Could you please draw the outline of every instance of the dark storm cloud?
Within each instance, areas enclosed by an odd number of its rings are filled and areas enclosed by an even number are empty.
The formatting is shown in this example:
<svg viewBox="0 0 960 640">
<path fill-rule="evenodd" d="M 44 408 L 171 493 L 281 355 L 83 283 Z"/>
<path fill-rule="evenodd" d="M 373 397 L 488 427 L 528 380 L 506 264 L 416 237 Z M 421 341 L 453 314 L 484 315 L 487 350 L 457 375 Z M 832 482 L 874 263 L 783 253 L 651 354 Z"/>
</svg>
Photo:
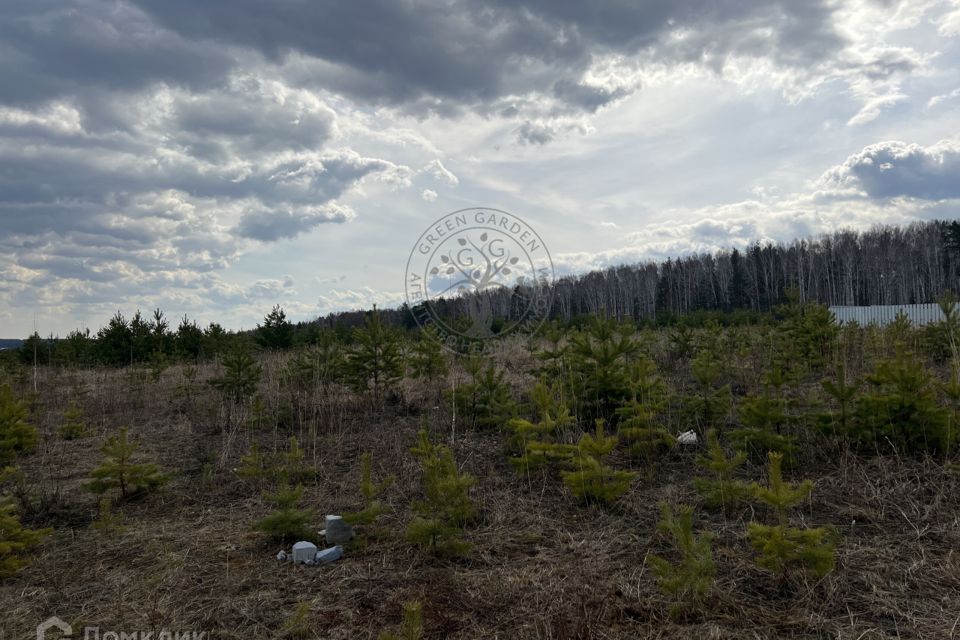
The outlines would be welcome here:
<svg viewBox="0 0 960 640">
<path fill-rule="evenodd" d="M 759 2 L 743 0 L 669 0 L 593 3 L 565 0 L 535 0 L 479 3 L 376 0 L 261 3 L 256 0 L 167 0 L 163 2 L 134 1 L 146 12 L 188 41 L 202 43 L 217 41 L 255 50 L 278 63 L 293 52 L 324 61 L 333 66 L 313 68 L 318 82 L 331 83 L 337 90 L 390 102 L 415 104 L 425 96 L 467 103 L 488 101 L 507 94 L 532 91 L 553 92 L 573 106 L 590 111 L 618 96 L 578 84 L 580 78 L 598 53 L 633 55 L 647 50 L 654 59 L 706 62 L 719 66 L 728 55 L 770 57 L 785 65 L 808 65 L 827 58 L 844 44 L 830 26 L 830 10 L 825 2 Z"/>
<path fill-rule="evenodd" d="M 859 153 L 849 157 L 843 164 L 833 168 L 824 175 L 823 182 L 832 187 L 852 187 L 865 192 L 869 197 L 879 199 L 898 197 L 907 197 L 928 200 L 944 200 L 960 198 L 960 141 L 943 141 L 928 147 L 896 141 L 889 141 L 868 146 Z"/>
<path fill-rule="evenodd" d="M 106 2 L 99 0 L 12 0 L 4 3 L 0 18 L 0 101 L 9 104 L 30 104 L 65 95 L 84 95 L 96 89 L 136 90 L 159 80 L 197 89 L 216 81 L 236 62 L 227 50 L 210 42 L 189 41 L 168 30 L 158 29 L 151 19 L 133 6 L 122 2 Z"/>
</svg>

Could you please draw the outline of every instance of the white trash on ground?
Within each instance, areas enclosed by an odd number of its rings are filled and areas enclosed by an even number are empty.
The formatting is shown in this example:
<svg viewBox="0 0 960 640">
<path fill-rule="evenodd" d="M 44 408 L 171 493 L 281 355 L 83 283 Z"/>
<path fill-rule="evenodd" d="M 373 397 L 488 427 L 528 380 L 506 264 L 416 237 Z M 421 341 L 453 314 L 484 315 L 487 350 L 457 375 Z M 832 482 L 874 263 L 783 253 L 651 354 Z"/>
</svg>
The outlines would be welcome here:
<svg viewBox="0 0 960 640">
<path fill-rule="evenodd" d="M 678 444 L 687 445 L 693 444 L 697 444 L 698 440 L 697 433 L 693 430 L 689 430 L 682 433 L 677 436 L 677 440 Z"/>
<path fill-rule="evenodd" d="M 326 564 L 337 560 L 343 557 L 343 550 L 342 546 L 338 545 L 317 552 L 315 559 L 316 564 Z"/>
<path fill-rule="evenodd" d="M 353 527 L 339 515 L 327 515 L 325 519 L 325 526 L 324 535 L 325 539 L 328 544 L 337 544 L 351 540 L 354 536 Z"/>
<path fill-rule="evenodd" d="M 313 564 L 318 550 L 316 546 L 312 543 L 307 541 L 300 541 L 293 545 L 292 555 L 294 564 Z"/>
<path fill-rule="evenodd" d="M 300 541 L 293 545 L 292 552 L 289 554 L 284 550 L 279 551 L 276 557 L 277 561 L 291 561 L 296 565 L 301 565 L 310 566 L 327 564 L 343 558 L 344 553 L 343 546 L 337 545 L 324 549 L 320 549 L 312 543 L 307 541 Z"/>
</svg>

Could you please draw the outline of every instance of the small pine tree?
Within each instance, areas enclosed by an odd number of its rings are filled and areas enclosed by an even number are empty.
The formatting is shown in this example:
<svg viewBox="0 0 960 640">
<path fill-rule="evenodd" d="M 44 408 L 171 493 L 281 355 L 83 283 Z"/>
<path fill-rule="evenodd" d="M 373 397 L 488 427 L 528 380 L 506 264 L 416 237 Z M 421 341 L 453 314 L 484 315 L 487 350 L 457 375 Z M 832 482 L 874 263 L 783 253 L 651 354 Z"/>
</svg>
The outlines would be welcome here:
<svg viewBox="0 0 960 640">
<path fill-rule="evenodd" d="M 627 361 L 640 350 L 640 345 L 632 336 L 635 326 L 619 326 L 612 322 L 595 318 L 586 329 L 571 335 L 569 343 L 573 385 L 572 396 L 579 399 L 582 408 L 577 410 L 578 416 L 609 419 L 613 417 L 614 410 L 628 398 L 630 393 L 626 365 Z"/>
<path fill-rule="evenodd" d="M 946 449 L 951 450 L 956 443 L 960 434 L 960 362 L 955 361 L 951 366 L 951 377 L 949 382 L 945 384 L 941 384 L 940 387 L 947 399 L 947 409 L 946 438 L 947 444 Z"/>
<path fill-rule="evenodd" d="M 432 552 L 439 555 L 465 555 L 469 550 L 471 545 L 462 539 L 462 529 L 475 517 L 475 506 L 467 493 L 474 482 L 473 477 L 458 470 L 451 450 L 446 446 L 432 444 L 424 427 L 419 433 L 417 446 L 410 450 L 420 462 L 423 472 L 424 499 L 416 501 L 413 506 L 417 516 L 408 526 L 407 537 L 411 542 L 426 547 Z"/>
<path fill-rule="evenodd" d="M 810 493 L 813 486 L 811 481 L 807 480 L 798 485 L 783 481 L 781 466 L 784 458 L 780 453 L 769 452 L 769 479 L 767 487 L 755 487 L 754 492 L 758 501 L 772 509 L 776 516 L 777 524 L 770 526 L 752 522 L 748 526 L 748 536 L 752 547 L 759 554 L 756 560 L 758 565 L 775 573 L 784 581 L 792 569 L 806 570 L 819 577 L 828 573 L 834 568 L 834 547 L 827 541 L 828 533 L 825 528 L 797 528 L 789 526 L 788 509 L 801 503 Z"/>
<path fill-rule="evenodd" d="M 41 543 L 42 538 L 52 533 L 52 529 L 31 530 L 23 527 L 12 503 L 7 500 L 0 500 L 0 579 L 10 577 L 22 569 L 28 562 L 26 554 Z"/>
<path fill-rule="evenodd" d="M 295 436 L 291 436 L 288 441 L 288 451 L 281 453 L 277 466 L 277 475 L 284 481 L 297 482 L 309 479 L 313 474 L 313 470 L 305 461 L 305 456 Z"/>
<path fill-rule="evenodd" d="M 693 532 L 692 521 L 693 507 L 683 506 L 676 515 L 667 504 L 661 504 L 661 518 L 657 530 L 670 536 L 679 556 L 678 562 L 674 564 L 657 555 L 650 556 L 650 560 L 661 589 L 667 595 L 675 599 L 675 603 L 671 608 L 671 614 L 677 618 L 687 606 L 698 607 L 709 594 L 714 584 L 716 572 L 711 546 L 712 538 L 711 534 L 705 532 L 698 535 Z"/>
<path fill-rule="evenodd" d="M 237 475 L 241 478 L 250 482 L 259 483 L 265 479 L 270 474 L 266 459 L 260 452 L 258 443 L 255 442 L 251 444 L 249 452 L 241 457 L 239 466 L 236 471 Z"/>
<path fill-rule="evenodd" d="M 691 369 L 696 385 L 696 392 L 686 400 L 687 407 L 690 412 L 690 420 L 704 431 L 710 428 L 718 428 L 730 409 L 731 403 L 731 389 L 729 385 L 718 385 L 726 368 L 724 361 L 713 342 L 701 347 L 698 353 L 691 363 Z"/>
<path fill-rule="evenodd" d="M 12 390 L 5 384 L 1 384 L 0 389 L 0 465 L 11 462 L 17 455 L 32 452 L 38 442 L 38 433 L 35 427 L 27 422 L 28 410 L 26 403 L 16 400 Z"/>
<path fill-rule="evenodd" d="M 294 612 L 284 625 L 282 638 L 291 638 L 303 640 L 312 636 L 310 617 L 311 610 L 310 603 L 302 601 L 298 602 Z"/>
<path fill-rule="evenodd" d="M 531 392 L 531 398 L 541 419 L 536 423 L 518 417 L 507 421 L 507 428 L 511 435 L 508 441 L 508 448 L 517 454 L 509 459 L 511 463 L 519 472 L 526 472 L 550 462 L 568 460 L 575 451 L 575 447 L 560 443 L 559 440 L 574 422 L 566 405 L 556 399 L 557 390 L 540 381 Z"/>
<path fill-rule="evenodd" d="M 878 362 L 874 373 L 866 378 L 870 386 L 857 402 L 854 421 L 849 433 L 858 445 L 890 445 L 908 452 L 945 452 L 951 447 L 950 425 L 948 412 L 939 405 L 932 377 L 920 361 L 903 348 L 898 348 L 894 358 Z"/>
<path fill-rule="evenodd" d="M 412 344 L 408 363 L 412 376 L 416 379 L 424 379 L 428 381 L 435 381 L 446 376 L 449 371 L 444 356 L 439 334 L 435 327 L 429 325 L 421 331 L 419 339 Z"/>
<path fill-rule="evenodd" d="M 955 360 L 960 356 L 958 345 L 960 339 L 960 309 L 958 309 L 956 296 L 953 292 L 947 291 L 938 302 L 944 317 L 942 321 L 926 325 L 924 336 L 926 349 L 939 364 L 951 358 Z"/>
<path fill-rule="evenodd" d="M 152 491 L 163 485 L 169 479 L 152 463 L 135 464 L 131 461 L 137 445 L 129 440 L 127 428 L 121 428 L 119 435 L 108 438 L 101 450 L 105 455 L 105 462 L 91 473 L 92 481 L 84 485 L 85 489 L 97 494 L 103 494 L 113 489 L 119 489 L 121 499 L 141 491 L 146 492 Z"/>
<path fill-rule="evenodd" d="M 224 369 L 223 375 L 210 381 L 211 385 L 232 401 L 239 404 L 254 394 L 260 380 L 262 369 L 255 359 L 244 341 L 238 340 L 230 350 L 225 354 L 222 362 Z"/>
<path fill-rule="evenodd" d="M 779 433 L 787 420 L 786 405 L 783 399 L 773 394 L 768 384 L 762 394 L 751 396 L 742 403 L 739 410 L 740 419 L 744 426 L 730 431 L 729 436 L 737 450 L 746 453 L 753 461 L 760 463 L 764 460 L 768 451 L 775 451 L 791 457 L 796 449 L 792 437 Z"/>
<path fill-rule="evenodd" d="M 562 327 L 552 323 L 543 329 L 543 337 L 548 343 L 546 348 L 535 353 L 535 358 L 542 363 L 536 372 L 549 379 L 562 379 L 569 366 L 568 358 L 569 354 L 569 345 L 563 344 L 566 334 Z"/>
<path fill-rule="evenodd" d="M 859 382 L 848 383 L 846 379 L 846 372 L 843 364 L 838 364 L 836 368 L 836 381 L 828 380 L 822 380 L 821 385 L 824 392 L 834 400 L 837 405 L 837 410 L 823 415 L 819 417 L 820 426 L 823 431 L 834 434 L 847 434 L 851 426 L 851 417 L 859 385 Z"/>
<path fill-rule="evenodd" d="M 265 498 L 275 506 L 276 510 L 256 524 L 256 528 L 266 534 L 272 541 L 283 542 L 289 542 L 297 540 L 314 540 L 316 535 L 309 526 L 315 517 L 312 511 L 296 508 L 303 496 L 304 490 L 303 486 L 299 485 L 293 488 L 286 485 L 279 488 L 276 492 L 264 494 Z"/>
<path fill-rule="evenodd" d="M 392 476 L 379 483 L 375 483 L 372 478 L 372 458 L 370 452 L 364 452 L 361 457 L 361 474 L 360 491 L 364 501 L 364 508 L 360 511 L 347 514 L 343 517 L 351 524 L 368 525 L 373 524 L 379 516 L 387 512 L 388 508 L 381 503 L 379 498 L 394 481 Z"/>
<path fill-rule="evenodd" d="M 668 335 L 669 346 L 668 350 L 671 357 L 675 360 L 684 360 L 690 357 L 694 351 L 694 338 L 692 330 L 685 324 L 681 323 L 672 329 Z"/>
<path fill-rule="evenodd" d="M 358 391 L 372 391 L 374 398 L 379 398 L 385 389 L 391 388 L 403 377 L 404 365 L 400 337 L 396 330 L 383 324 L 380 312 L 375 309 L 364 318 L 364 326 L 354 330 L 354 343 L 347 355 L 347 371 L 351 386 Z"/>
<path fill-rule="evenodd" d="M 465 368 L 473 381 L 456 387 L 453 398 L 458 414 L 472 421 L 473 428 L 498 428 L 506 424 L 517 412 L 516 404 L 504 379 L 504 372 L 500 370 L 491 362 L 486 363 L 480 358 L 469 358 L 465 364 Z"/>
<path fill-rule="evenodd" d="M 293 387 L 299 390 L 312 391 L 318 387 L 325 392 L 330 384 L 340 379 L 344 375 L 345 361 L 341 346 L 334 333 L 328 329 L 318 333 L 315 344 L 306 349 L 299 351 L 291 360 L 287 368 L 287 374 Z"/>
<path fill-rule="evenodd" d="M 621 420 L 618 431 L 628 444 L 627 453 L 635 458 L 639 458 L 650 461 L 671 451 L 676 446 L 676 438 L 656 422 L 666 403 L 665 385 L 657 374 L 654 362 L 647 355 L 642 355 L 630 366 L 629 383 L 631 398 L 625 406 L 615 410 Z"/>
<path fill-rule="evenodd" d="M 576 454 L 570 464 L 577 470 L 562 473 L 563 482 L 575 496 L 586 501 L 608 504 L 613 502 L 627 491 L 631 483 L 637 477 L 636 473 L 617 470 L 603 464 L 603 458 L 616 447 L 618 440 L 616 435 L 606 436 L 604 432 L 604 421 L 597 418 L 595 434 L 585 433 L 578 443 Z"/>
<path fill-rule="evenodd" d="M 285 312 L 280 305 L 275 305 L 265 317 L 262 325 L 258 324 L 256 328 L 256 339 L 261 346 L 268 349 L 287 349 L 291 347 L 293 342 L 293 325 L 287 320 Z"/>
<path fill-rule="evenodd" d="M 152 352 L 149 360 L 151 380 L 155 383 L 159 382 L 163 373 L 169 366 L 169 360 L 165 352 L 159 349 L 157 349 Z"/>
<path fill-rule="evenodd" d="M 379 640 L 421 640 L 424 636 L 422 613 L 422 604 L 418 601 L 412 601 L 403 604 L 403 620 L 396 632 L 382 632 L 379 636 Z"/>
<path fill-rule="evenodd" d="M 734 479 L 734 473 L 746 461 L 746 453 L 738 452 L 734 457 L 728 458 L 722 447 L 716 430 L 711 429 L 707 434 L 708 448 L 708 456 L 698 456 L 697 465 L 715 474 L 713 478 L 696 478 L 693 483 L 709 508 L 722 509 L 729 512 L 735 509 L 752 496 L 753 491 L 750 485 Z"/>
<path fill-rule="evenodd" d="M 104 536 L 112 536 L 121 533 L 125 530 L 123 523 L 123 516 L 114 512 L 112 502 L 109 497 L 103 497 L 99 502 L 99 511 L 98 518 L 90 525 Z"/>
<path fill-rule="evenodd" d="M 75 401 L 71 401 L 63 415 L 63 422 L 58 430 L 61 437 L 65 440 L 71 440 L 81 438 L 87 435 L 87 431 L 83 411 Z"/>
</svg>

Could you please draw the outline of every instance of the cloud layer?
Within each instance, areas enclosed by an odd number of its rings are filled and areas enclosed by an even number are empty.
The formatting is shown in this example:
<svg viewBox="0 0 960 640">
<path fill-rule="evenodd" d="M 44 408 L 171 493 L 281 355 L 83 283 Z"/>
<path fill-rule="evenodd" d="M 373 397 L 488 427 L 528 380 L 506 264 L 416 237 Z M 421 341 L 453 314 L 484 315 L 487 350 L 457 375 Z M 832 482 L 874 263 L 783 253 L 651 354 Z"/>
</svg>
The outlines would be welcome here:
<svg viewBox="0 0 960 640">
<path fill-rule="evenodd" d="M 419 211 L 516 202 L 563 231 L 573 214 L 606 215 L 605 204 L 551 185 L 550 167 L 589 174 L 611 200 L 628 197 L 632 184 L 608 177 L 621 174 L 625 147 L 641 184 L 677 183 L 669 208 L 678 221 L 606 219 L 595 238 L 557 232 L 565 256 L 582 242 L 608 238 L 604 261 L 712 247 L 718 243 L 825 229 L 842 222 L 880 216 L 949 214 L 958 194 L 958 144 L 949 105 L 955 101 L 959 4 L 954 0 L 746 1 L 678 0 L 585 3 L 568 0 L 438 0 L 268 3 L 257 0 L 17 0 L 6 5 L 0 22 L 0 335 L 24 333 L 24 309 L 42 313 L 57 332 L 130 304 L 162 304 L 200 315 L 235 309 L 236 324 L 251 324 L 264 300 L 281 301 L 305 315 L 392 298 L 389 261 L 404 259 L 394 242 Z M 808 104 L 823 104 L 840 130 L 831 160 L 799 158 L 790 170 L 812 184 L 783 197 L 688 203 L 680 186 L 694 174 L 723 170 L 737 149 L 719 141 L 741 111 L 781 114 L 789 126 Z M 682 92 L 709 84 L 731 92 L 691 111 Z M 308 238 L 328 252 L 312 255 L 314 274 L 287 249 Z M 809 129 L 784 132 L 783 155 L 803 146 Z M 349 271 L 349 281 L 329 290 L 333 271 Z M 918 138 L 885 128 L 898 117 Z M 610 129 L 622 132 L 623 141 L 603 136 Z M 661 175 L 669 157 L 674 174 Z M 767 169 L 758 153 L 756 174 Z"/>
</svg>

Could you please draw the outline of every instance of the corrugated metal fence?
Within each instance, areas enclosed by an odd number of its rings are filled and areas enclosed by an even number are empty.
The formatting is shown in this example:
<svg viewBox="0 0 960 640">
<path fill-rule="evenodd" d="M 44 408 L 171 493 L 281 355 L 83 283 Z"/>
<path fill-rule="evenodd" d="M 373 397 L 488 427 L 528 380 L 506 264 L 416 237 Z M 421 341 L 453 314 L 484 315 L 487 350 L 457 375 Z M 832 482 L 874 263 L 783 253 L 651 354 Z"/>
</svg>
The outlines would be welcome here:
<svg viewBox="0 0 960 640">
<path fill-rule="evenodd" d="M 882 326 L 891 323 L 899 312 L 904 313 L 909 320 L 916 326 L 939 322 L 945 318 L 937 302 L 925 304 L 900 305 L 848 306 L 830 306 L 829 310 L 835 315 L 837 322 L 850 322 L 854 321 L 861 325 L 876 324 Z"/>
</svg>

